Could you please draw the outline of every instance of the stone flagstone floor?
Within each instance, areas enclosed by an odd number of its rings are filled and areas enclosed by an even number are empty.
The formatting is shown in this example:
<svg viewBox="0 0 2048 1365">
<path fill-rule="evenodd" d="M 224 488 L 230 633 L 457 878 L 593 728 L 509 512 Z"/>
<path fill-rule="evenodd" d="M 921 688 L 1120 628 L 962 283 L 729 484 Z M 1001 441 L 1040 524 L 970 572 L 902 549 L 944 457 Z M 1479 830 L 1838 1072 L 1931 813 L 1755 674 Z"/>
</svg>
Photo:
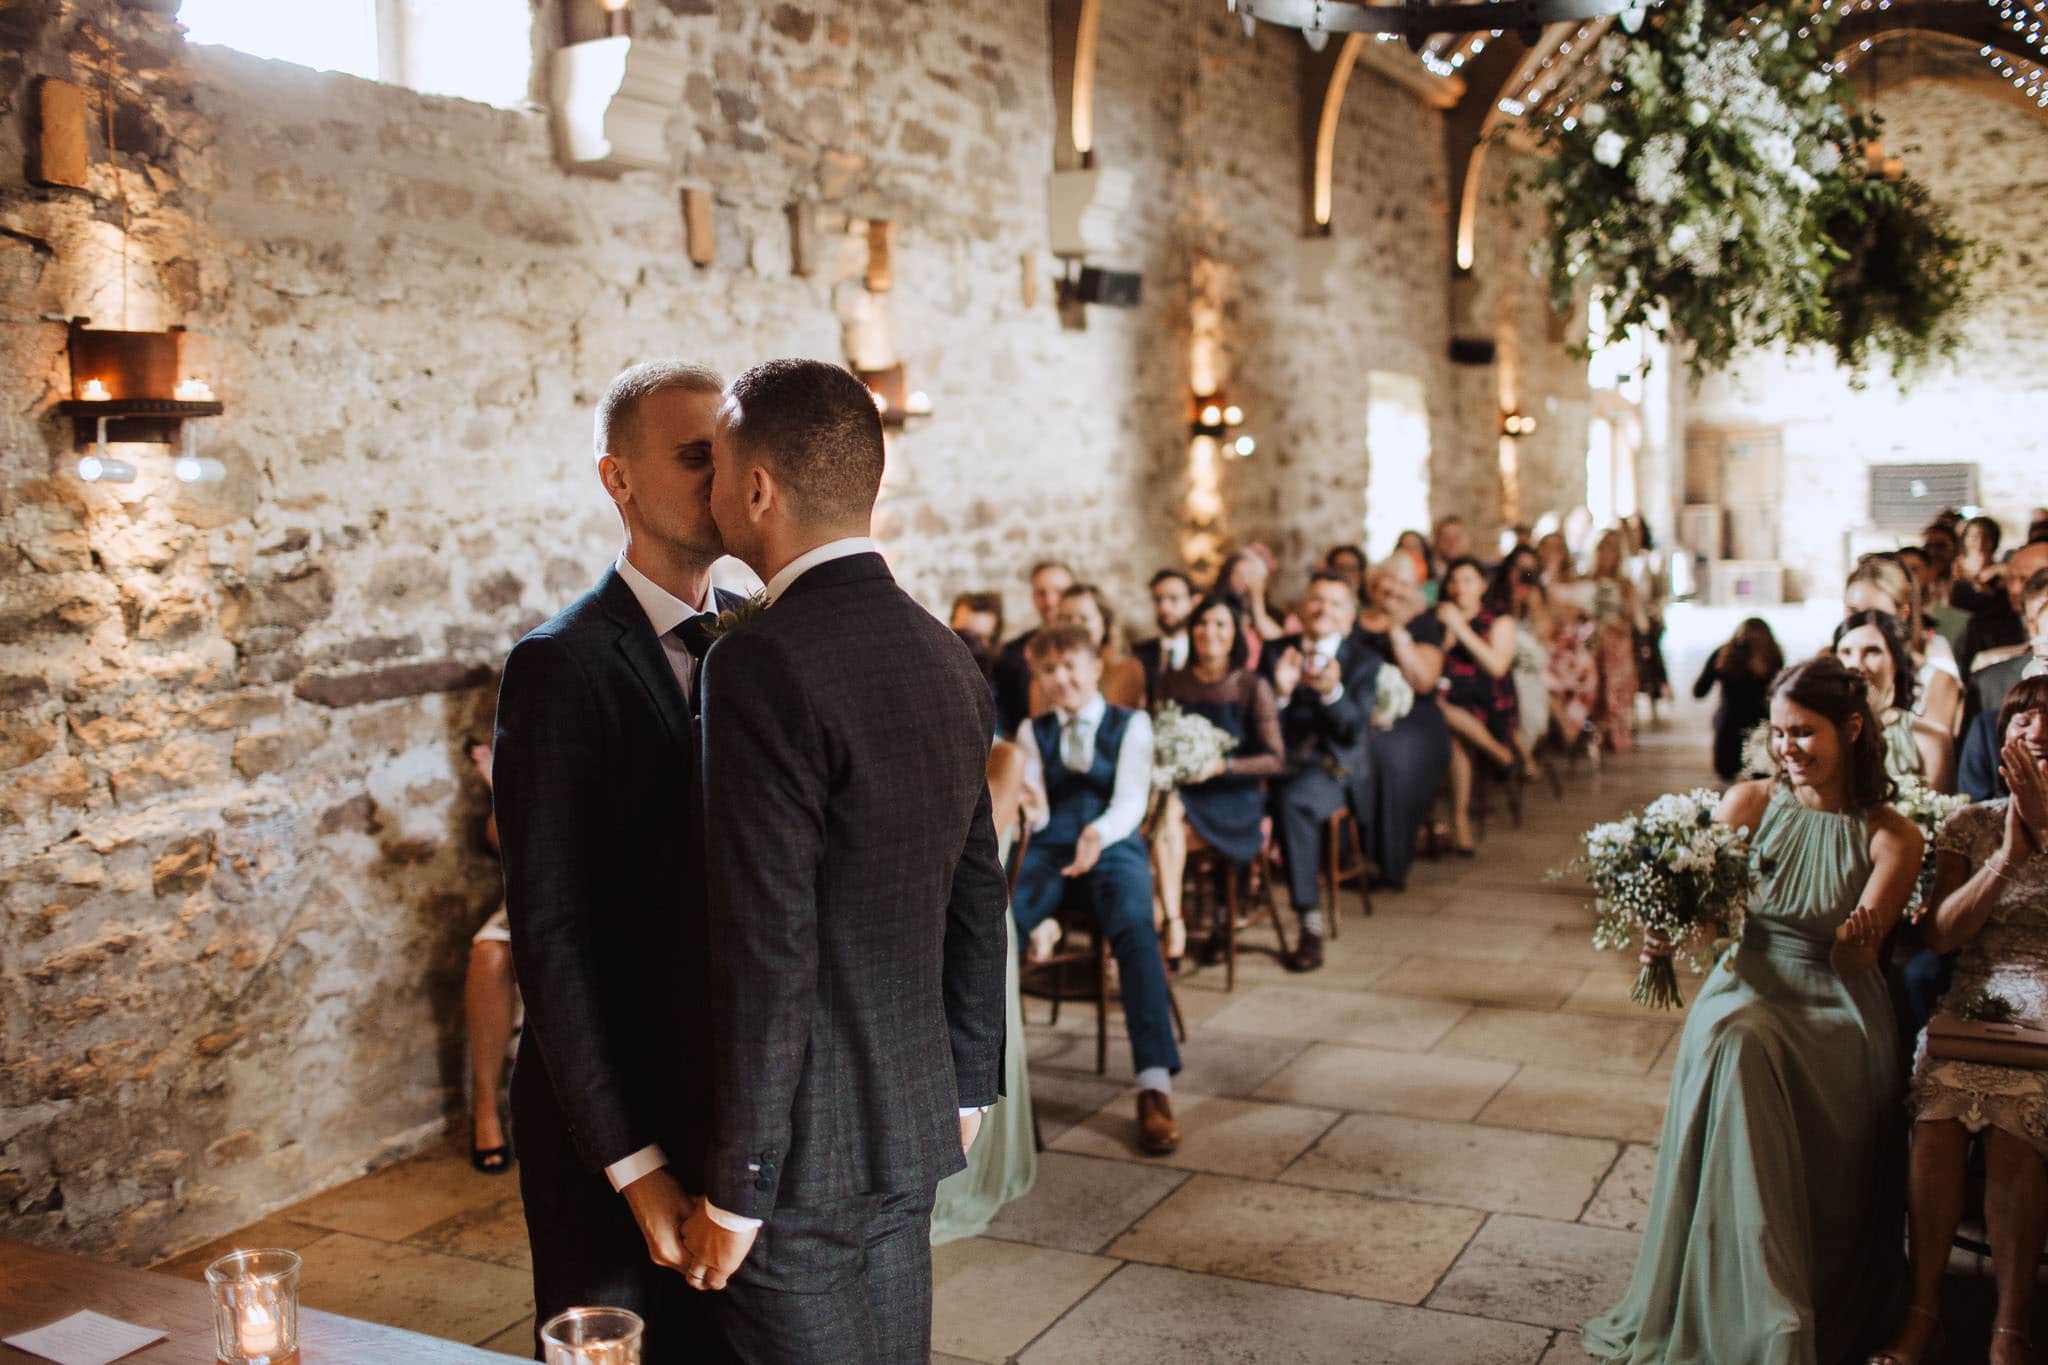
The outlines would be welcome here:
<svg viewBox="0 0 2048 1365">
<path fill-rule="evenodd" d="M 1035 1190 L 1002 1212 L 985 1236 L 936 1249 L 935 1360 L 1070 1365 L 1131 1360 L 1555 1365 L 1584 1359 L 1575 1329 L 1618 1297 L 1633 1264 L 1681 1013 L 1652 1014 L 1627 1002 L 1634 960 L 1590 948 L 1591 911 L 1569 887 L 1544 880 L 1586 825 L 1702 777 L 1704 718 L 1688 712 L 1599 774 L 1580 764 L 1560 801 L 1534 787 L 1519 831 L 1498 813 L 1475 861 L 1420 862 L 1405 895 L 1379 897 L 1369 919 L 1351 898 L 1323 972 L 1291 977 L 1268 954 L 1241 955 L 1238 990 L 1226 994 L 1220 968 L 1177 983 L 1190 1034 L 1175 1097 L 1185 1144 L 1164 1161 L 1137 1154 L 1121 1020 L 1114 1018 L 1108 1076 L 1094 1075 L 1093 1007 L 1069 1004 L 1053 1029 L 1045 1001 L 1027 1000 L 1034 1096 L 1046 1145 Z M 164 1267 L 192 1275 L 228 1245 L 281 1245 L 301 1251 L 307 1304 L 525 1355 L 531 1341 L 525 1237 L 514 1181 L 476 1175 L 453 1145 L 384 1169 L 298 1204 Z"/>
</svg>

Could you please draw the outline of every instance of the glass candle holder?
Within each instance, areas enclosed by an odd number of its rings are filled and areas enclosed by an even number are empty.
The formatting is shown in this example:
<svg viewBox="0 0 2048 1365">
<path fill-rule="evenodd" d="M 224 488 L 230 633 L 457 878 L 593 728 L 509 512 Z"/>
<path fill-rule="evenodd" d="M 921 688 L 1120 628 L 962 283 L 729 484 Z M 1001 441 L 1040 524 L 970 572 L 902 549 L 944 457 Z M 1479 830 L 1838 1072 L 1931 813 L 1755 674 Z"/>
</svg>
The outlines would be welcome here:
<svg viewBox="0 0 2048 1365">
<path fill-rule="evenodd" d="M 301 1257 L 287 1249 L 235 1251 L 209 1265 L 204 1274 L 213 1296 L 218 1360 L 229 1365 L 273 1365 L 294 1355 L 298 1345 L 297 1319 Z"/>
<path fill-rule="evenodd" d="M 601 1307 L 572 1307 L 549 1320 L 540 1331 L 545 1353 L 545 1365 L 640 1365 L 644 1325 L 642 1319 L 630 1310 Z"/>
</svg>

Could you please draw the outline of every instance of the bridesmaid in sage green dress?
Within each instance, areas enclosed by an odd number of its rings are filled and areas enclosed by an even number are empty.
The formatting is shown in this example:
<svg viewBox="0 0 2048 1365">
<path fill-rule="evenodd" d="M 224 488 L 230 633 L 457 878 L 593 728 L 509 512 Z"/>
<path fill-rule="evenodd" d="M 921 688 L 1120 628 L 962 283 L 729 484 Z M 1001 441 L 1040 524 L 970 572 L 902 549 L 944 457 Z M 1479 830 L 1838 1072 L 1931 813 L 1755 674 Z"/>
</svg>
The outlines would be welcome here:
<svg viewBox="0 0 2048 1365">
<path fill-rule="evenodd" d="M 1828 655 L 1781 673 L 1771 691 L 1771 742 L 1779 777 L 1736 785 L 1725 795 L 1716 818 L 1751 830 L 1757 883 L 1740 947 L 1713 970 L 1690 1011 L 1671 1083 L 1649 1216 L 1632 1282 L 1620 1304 L 1584 1328 L 1585 1349 L 1598 1360 L 1636 1365 L 1836 1365 L 1883 1326 L 1901 1250 L 1902 1069 L 1877 947 L 1905 904 L 1920 867 L 1922 840 L 1915 826 L 1884 803 L 1893 792 L 1862 677 Z"/>
</svg>

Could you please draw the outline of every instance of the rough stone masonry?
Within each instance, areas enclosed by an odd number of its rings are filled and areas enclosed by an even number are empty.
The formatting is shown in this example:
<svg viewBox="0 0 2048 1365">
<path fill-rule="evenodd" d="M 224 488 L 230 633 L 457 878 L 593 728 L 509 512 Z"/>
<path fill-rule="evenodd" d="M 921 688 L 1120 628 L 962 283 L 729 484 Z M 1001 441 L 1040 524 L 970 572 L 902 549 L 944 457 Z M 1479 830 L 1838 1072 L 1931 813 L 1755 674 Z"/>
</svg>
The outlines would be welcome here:
<svg viewBox="0 0 2048 1365">
<path fill-rule="evenodd" d="M 673 171 L 594 180 L 556 167 L 544 110 L 500 110 L 184 43 L 167 0 L 26 0 L 0 13 L 0 889 L 0 1233 L 146 1262 L 428 1142 L 462 1107 L 460 976 L 468 936 L 499 896 L 464 741 L 490 731 L 495 666 L 516 636 L 591 585 L 615 549 L 615 523 L 589 468 L 590 407 L 611 373 L 648 355 L 687 354 L 734 370 L 777 353 L 844 359 L 847 321 L 879 318 L 937 414 L 894 440 L 880 531 L 908 585 L 937 608 L 953 590 L 999 586 L 1022 608 L 1022 568 L 1039 553 L 1063 553 L 1137 614 L 1146 573 L 1177 558 L 1186 532 L 1189 281 L 1220 263 L 1233 395 L 1249 412 L 1260 454 L 1225 471 L 1226 535 L 1274 539 L 1292 559 L 1357 533 L 1369 477 L 1362 377 L 1372 369 L 1418 375 L 1429 393 L 1438 510 L 1494 517 L 1497 416 L 1490 394 L 1468 403 L 1449 374 L 1445 178 L 1436 114 L 1403 89 L 1362 71 L 1347 98 L 1337 185 L 1340 262 L 1329 303 L 1303 304 L 1288 273 L 1298 221 L 1297 40 L 1272 30 L 1247 43 L 1221 5 L 1171 0 L 1108 7 L 1101 48 L 1098 155 L 1136 177 L 1120 265 L 1145 272 L 1144 304 L 1064 329 L 1053 305 L 1043 199 L 1053 123 L 1044 7 L 1007 0 L 869 0 L 853 5 L 646 0 L 638 41 L 675 45 L 692 71 L 669 128 Z M 64 318 L 108 327 L 190 326 L 227 415 L 201 423 L 201 452 L 227 465 L 220 484 L 179 486 L 163 447 L 132 446 L 136 483 L 87 485 L 73 477 Z M 32 80 L 76 81 L 90 92 L 92 163 L 86 190 L 36 188 L 27 179 Z M 717 259 L 697 268 L 684 250 L 681 185 L 714 191 Z M 867 293 L 864 222 L 896 224 L 893 291 Z M 791 271 L 788 206 L 815 204 L 820 261 L 807 277 Z"/>
</svg>

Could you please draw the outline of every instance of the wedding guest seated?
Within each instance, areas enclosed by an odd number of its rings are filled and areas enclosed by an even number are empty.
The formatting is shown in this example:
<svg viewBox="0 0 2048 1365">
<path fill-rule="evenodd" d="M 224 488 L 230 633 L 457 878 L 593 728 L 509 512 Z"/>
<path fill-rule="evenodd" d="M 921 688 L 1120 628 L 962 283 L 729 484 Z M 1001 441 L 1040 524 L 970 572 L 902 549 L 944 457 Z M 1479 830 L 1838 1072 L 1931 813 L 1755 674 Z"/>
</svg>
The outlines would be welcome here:
<svg viewBox="0 0 2048 1365">
<path fill-rule="evenodd" d="M 517 1025 L 518 997 L 507 912 L 502 904 L 473 935 L 465 980 L 465 1013 L 473 1088 L 471 1165 L 484 1174 L 501 1174 L 510 1169 L 514 1156 L 505 1131 L 501 1106 L 507 1052 Z M 488 743 L 473 743 L 468 753 L 488 792 L 492 789 L 492 749 Z M 500 849 L 494 813 L 486 818 L 483 837 L 494 854 Z"/>
<path fill-rule="evenodd" d="M 1252 665 L 1260 664 L 1266 644 L 1288 633 L 1279 614 L 1272 610 L 1267 593 L 1274 564 L 1264 546 L 1252 545 L 1238 551 L 1226 561 L 1218 577 L 1216 586 L 1238 603 L 1250 650 Z"/>
<path fill-rule="evenodd" d="M 1459 516 L 1447 515 L 1436 522 L 1432 532 L 1431 543 L 1436 563 L 1447 567 L 1454 560 L 1468 556 L 1471 552 L 1470 537 L 1465 521 Z"/>
<path fill-rule="evenodd" d="M 1363 598 L 1366 563 L 1365 554 L 1359 546 L 1347 543 L 1334 546 L 1326 552 L 1322 567 L 1343 577 L 1351 587 L 1355 597 Z"/>
<path fill-rule="evenodd" d="M 2048 569 L 2035 573 L 2026 584 L 2023 597 L 2023 622 L 2030 635 L 2027 649 L 2013 658 L 1975 671 L 1970 678 L 1970 708 L 1974 713 L 1967 726 L 1959 757 L 1957 790 L 1969 794 L 1973 800 L 1987 800 L 2004 792 L 1997 773 L 1996 717 L 2006 695 L 2021 678 L 2048 673 Z"/>
<path fill-rule="evenodd" d="M 994 671 L 999 732 L 1006 736 L 1015 734 L 1022 723 L 1032 715 L 1030 700 L 1031 672 L 1026 655 L 1028 644 L 1036 633 L 1034 628 L 1002 646 Z M 1068 566 L 1059 561 L 1047 560 L 1034 564 L 1029 575 L 1031 600 L 1042 627 L 1053 624 L 1057 617 L 1061 596 L 1077 581 Z"/>
<path fill-rule="evenodd" d="M 1156 700 L 1159 682 L 1165 674 L 1185 666 L 1189 655 L 1189 619 L 1197 598 L 1193 579 L 1182 570 L 1167 568 L 1154 574 L 1148 584 L 1158 635 L 1133 646 L 1131 652 L 1145 670 L 1147 706 Z"/>
<path fill-rule="evenodd" d="M 985 651 L 994 651 L 1002 641 L 1003 605 L 1001 594 L 993 592 L 964 592 L 954 597 L 948 623 L 956 632 L 978 636 Z"/>
<path fill-rule="evenodd" d="M 1420 585 L 1428 605 L 1433 605 L 1438 563 L 1434 557 L 1427 538 L 1418 530 L 1402 531 L 1397 538 L 1393 553 L 1408 556 L 1415 567 L 1415 582 Z"/>
<path fill-rule="evenodd" d="M 1058 911 L 1070 891 L 1079 894 L 1115 955 L 1138 1090 L 1137 1109 L 1140 1147 L 1151 1155 L 1176 1151 L 1180 1137 L 1170 1101 L 1171 1078 L 1180 1068 L 1162 957 L 1153 919 L 1152 877 L 1145 841 L 1139 831 L 1147 807 L 1152 777 L 1152 730 L 1146 713 L 1107 703 L 1100 690 L 1101 658 L 1094 640 L 1079 626 L 1056 623 L 1037 632 L 1028 650 L 1034 680 L 1050 708 L 1021 728 L 1018 737 L 1034 780 L 1048 804 L 1024 855 L 1012 907 L 1018 933 L 1023 937 Z"/>
<path fill-rule="evenodd" d="M 1880 611 L 1892 615 L 1904 629 L 1915 677 L 1919 712 L 1952 735 L 1962 706 L 1962 680 L 1966 669 L 1944 639 L 1932 631 L 1926 622 L 1917 588 L 1905 567 L 1895 556 L 1867 555 L 1859 562 L 1844 584 L 1844 616 L 1865 611 Z"/>
<path fill-rule="evenodd" d="M 2002 537 L 2002 528 L 1994 518 L 1980 515 L 1964 522 L 1961 528 L 1955 561 L 1951 569 L 1949 603 L 1967 618 L 1982 610 L 1995 607 L 2005 588 L 1998 552 Z M 1952 640 L 1960 656 L 1962 640 Z"/>
<path fill-rule="evenodd" d="M 1290 897 L 1299 921 L 1299 939 L 1287 967 L 1303 973 L 1323 965 L 1323 925 L 1317 872 L 1326 822 L 1342 807 L 1362 808 L 1370 762 L 1367 747 L 1376 681 L 1383 659 L 1357 627 L 1358 607 L 1347 583 L 1335 573 L 1314 572 L 1301 608 L 1303 632 L 1273 641 L 1261 665 L 1280 703 L 1288 772 L 1271 786 L 1270 805 L 1287 870 Z"/>
<path fill-rule="evenodd" d="M 1942 1281 L 1965 1201 L 1967 1149 L 1971 1134 L 1983 1138 L 1985 1161 L 1984 1213 L 1997 1287 L 1997 1310 L 1988 1353 L 1992 1365 L 2024 1365 L 2032 1359 L 2029 1335 L 2037 1264 L 2048 1218 L 2048 1071 L 1937 1056 L 1933 1035 L 1922 1034 L 1910 1092 L 1915 1115 L 1910 1180 L 1912 1296 L 1892 1345 L 1873 1360 L 1881 1365 L 1918 1365 L 1927 1355 L 1938 1322 Z M 1950 819 L 1938 838 L 1933 908 L 1921 926 L 1930 947 L 1959 954 L 1942 1009 L 1966 1016 L 1992 1011 L 2026 1029 L 2048 1029 L 2048 785 L 2048 678 L 2035 677 L 2016 684 L 1998 713 L 2002 767 L 2012 796 L 1968 806 Z"/>
<path fill-rule="evenodd" d="M 1713 717 L 1713 757 L 1715 772 L 1725 782 L 1734 782 L 1742 774 L 1744 745 L 1752 731 L 1769 717 L 1767 695 L 1771 681 L 1784 667 L 1783 653 L 1765 620 L 1755 617 L 1744 619 L 1730 639 L 1709 657 L 1693 687 L 1693 696 L 1703 701 L 1718 684 L 1721 696 Z"/>
<path fill-rule="evenodd" d="M 1514 746 L 1517 702 L 1512 677 L 1517 629 L 1514 618 L 1488 601 L 1486 580 L 1478 562 L 1467 555 L 1448 562 L 1434 615 L 1446 633 L 1442 695 L 1443 715 L 1453 737 L 1450 768 L 1453 851 L 1462 858 L 1475 856 L 1470 814 L 1475 758 L 1502 775 L 1512 773 L 1519 757 Z"/>
<path fill-rule="evenodd" d="M 1516 702 L 1515 744 L 1519 755 L 1530 770 L 1550 773 L 1536 752 L 1552 721 L 1551 698 L 1548 683 L 1549 656 L 1547 643 L 1554 633 L 1548 601 L 1534 548 L 1520 542 L 1511 548 L 1495 571 L 1488 592 L 1489 600 L 1515 620 L 1514 658 L 1511 673 Z"/>
<path fill-rule="evenodd" d="M 1912 710 L 1916 684 L 1907 637 L 1898 620 L 1883 611 L 1854 612 L 1836 627 L 1831 649 L 1839 661 L 1862 674 L 1869 685 L 1872 710 L 1881 728 L 1887 772 L 1895 778 L 1913 776 L 1935 791 L 1953 791 L 1953 745 L 1948 732 Z"/>
<path fill-rule="evenodd" d="M 1142 663 L 1123 650 L 1113 611 L 1094 584 L 1077 584 L 1063 592 L 1056 616 L 1057 624 L 1079 626 L 1094 643 L 1102 664 L 1101 691 L 1110 704 L 1132 709 L 1146 708 L 1146 682 Z M 1050 705 L 1035 677 L 1030 695 L 1032 715 L 1041 715 Z"/>
<path fill-rule="evenodd" d="M 1238 747 L 1204 777 L 1178 787 L 1175 794 L 1187 825 L 1210 847 L 1239 867 L 1254 865 L 1264 846 L 1265 781 L 1286 771 L 1285 747 L 1274 689 L 1265 677 L 1248 667 L 1248 647 L 1235 611 L 1227 600 L 1212 595 L 1195 608 L 1188 625 L 1192 653 L 1187 666 L 1163 676 L 1158 699 L 1206 719 L 1238 740 Z M 1170 962 L 1181 955 L 1176 935 L 1187 845 L 1184 832 L 1171 830 L 1172 818 L 1164 818 L 1155 841 L 1155 865 L 1160 873 L 1162 898 L 1170 898 L 1167 951 Z M 1225 956 L 1225 939 L 1218 926 L 1202 950 L 1202 962 L 1213 965 Z M 1160 852 L 1170 846 L 1171 858 Z"/>
<path fill-rule="evenodd" d="M 2025 585 L 2034 574 L 2048 568 L 2048 542 L 2033 541 L 2014 552 L 2003 564 L 2004 593 L 1987 603 L 1972 617 L 1959 658 L 1964 677 L 1969 676 L 1979 655 L 1988 651 L 2020 645 L 2027 639 L 2021 616 Z"/>
<path fill-rule="evenodd" d="M 1379 679 L 1379 690 L 1390 694 L 1369 729 L 1367 779 L 1357 810 L 1367 855 L 1377 867 L 1378 883 L 1398 892 L 1404 889 L 1419 832 L 1427 822 L 1450 763 L 1451 741 L 1437 692 L 1444 666 L 1444 627 L 1425 607 L 1413 558 L 1398 552 L 1368 573 L 1368 601 L 1357 619 L 1365 644 L 1389 666 Z M 1398 704 L 1404 691 L 1411 698 L 1405 707 Z"/>
</svg>

